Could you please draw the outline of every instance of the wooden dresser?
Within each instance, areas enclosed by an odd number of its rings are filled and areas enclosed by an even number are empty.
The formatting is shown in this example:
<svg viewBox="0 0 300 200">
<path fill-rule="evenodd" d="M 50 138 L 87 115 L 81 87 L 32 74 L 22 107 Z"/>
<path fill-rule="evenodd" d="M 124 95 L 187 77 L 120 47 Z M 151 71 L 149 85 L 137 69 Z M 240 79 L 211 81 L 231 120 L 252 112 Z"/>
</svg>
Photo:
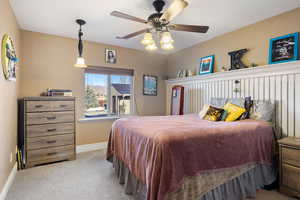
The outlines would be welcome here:
<svg viewBox="0 0 300 200">
<path fill-rule="evenodd" d="M 278 141 L 279 143 L 280 165 L 280 192 L 291 196 L 300 197 L 300 139 L 296 139 L 292 137 L 287 137 Z"/>
<path fill-rule="evenodd" d="M 23 167 L 27 168 L 42 164 L 66 160 L 73 160 L 76 158 L 75 141 L 75 98 L 71 97 L 26 97 L 18 101 L 19 111 L 18 134 L 18 148 L 21 150 L 23 159 L 22 158 Z"/>
</svg>

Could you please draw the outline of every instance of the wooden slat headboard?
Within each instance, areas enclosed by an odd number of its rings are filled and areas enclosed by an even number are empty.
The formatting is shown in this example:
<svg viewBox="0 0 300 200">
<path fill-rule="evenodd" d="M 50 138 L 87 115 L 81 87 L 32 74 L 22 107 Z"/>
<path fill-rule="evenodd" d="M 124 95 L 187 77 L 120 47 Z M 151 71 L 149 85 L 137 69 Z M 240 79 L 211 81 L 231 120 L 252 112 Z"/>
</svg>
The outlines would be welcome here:
<svg viewBox="0 0 300 200">
<path fill-rule="evenodd" d="M 275 126 L 277 134 L 280 136 L 295 136 L 300 137 L 300 61 L 273 65 L 269 65 L 258 67 L 226 72 L 220 72 L 212 74 L 200 76 L 195 76 L 182 79 L 177 79 L 167 80 L 167 114 L 170 114 L 170 106 L 171 88 L 175 85 L 181 85 L 185 87 L 185 98 L 184 113 L 194 113 L 199 112 L 204 104 L 208 102 L 211 97 L 234 98 L 241 98 L 249 96 L 256 100 L 269 100 L 276 104 Z M 240 82 L 240 92 L 234 92 L 236 79 Z"/>
</svg>

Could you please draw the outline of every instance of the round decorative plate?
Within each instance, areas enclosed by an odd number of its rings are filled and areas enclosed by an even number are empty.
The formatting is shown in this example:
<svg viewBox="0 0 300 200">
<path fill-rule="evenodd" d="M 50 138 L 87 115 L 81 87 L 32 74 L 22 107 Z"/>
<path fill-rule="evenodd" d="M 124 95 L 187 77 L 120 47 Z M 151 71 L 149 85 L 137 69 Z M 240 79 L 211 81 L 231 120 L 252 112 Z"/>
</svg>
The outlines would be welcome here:
<svg viewBox="0 0 300 200">
<path fill-rule="evenodd" d="M 6 34 L 3 36 L 2 43 L 1 56 L 3 72 L 6 79 L 9 80 L 16 80 L 16 63 L 18 62 L 18 58 L 16 56 L 14 45 L 12 40 L 11 37 Z"/>
</svg>

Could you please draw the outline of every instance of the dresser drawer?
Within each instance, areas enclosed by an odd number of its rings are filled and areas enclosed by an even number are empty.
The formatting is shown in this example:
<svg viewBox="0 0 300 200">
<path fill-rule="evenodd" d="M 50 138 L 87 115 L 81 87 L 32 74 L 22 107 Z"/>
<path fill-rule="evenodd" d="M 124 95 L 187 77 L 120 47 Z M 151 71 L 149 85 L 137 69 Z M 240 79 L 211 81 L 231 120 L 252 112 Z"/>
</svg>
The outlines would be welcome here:
<svg viewBox="0 0 300 200">
<path fill-rule="evenodd" d="M 27 156 L 28 162 L 33 162 L 42 161 L 44 162 L 50 159 L 61 159 L 70 157 L 75 155 L 74 146 L 75 145 L 67 145 L 69 146 L 56 147 L 44 149 L 36 150 L 31 150 L 27 152 Z"/>
<path fill-rule="evenodd" d="M 287 163 L 293 165 L 297 167 L 300 167 L 300 150 L 292 148 L 284 147 L 282 147 L 282 161 L 283 163 Z"/>
<path fill-rule="evenodd" d="M 55 111 L 63 111 L 74 110 L 75 104 L 74 106 L 74 101 L 27 101 L 26 106 L 26 112 L 36 112 Z"/>
<path fill-rule="evenodd" d="M 66 135 L 48 136 L 44 137 L 28 138 L 27 139 L 27 149 L 30 150 L 45 148 L 52 147 L 67 145 L 74 145 L 74 134 L 66 134 Z"/>
<path fill-rule="evenodd" d="M 73 133 L 75 132 L 74 123 L 60 123 L 58 124 L 51 124 L 37 125 L 33 125 L 27 126 L 27 137 L 37 137 L 44 136 L 57 135 L 69 133 Z"/>
<path fill-rule="evenodd" d="M 286 186 L 294 190 L 299 191 L 300 191 L 300 168 L 295 167 L 287 164 L 282 164 L 282 185 Z"/>
<path fill-rule="evenodd" d="M 27 125 L 48 124 L 51 123 L 56 123 L 73 122 L 74 120 L 74 112 L 72 111 L 67 111 L 65 112 L 53 112 L 35 113 L 27 113 Z"/>
</svg>

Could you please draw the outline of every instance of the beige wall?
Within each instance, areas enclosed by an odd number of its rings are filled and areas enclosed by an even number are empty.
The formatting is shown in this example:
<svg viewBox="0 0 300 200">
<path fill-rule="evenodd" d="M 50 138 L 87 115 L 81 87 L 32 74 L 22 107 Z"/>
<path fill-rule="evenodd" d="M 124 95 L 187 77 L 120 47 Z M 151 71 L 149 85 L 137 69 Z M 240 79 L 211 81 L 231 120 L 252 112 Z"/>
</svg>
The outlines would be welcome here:
<svg viewBox="0 0 300 200">
<path fill-rule="evenodd" d="M 215 55 L 215 71 L 220 71 L 223 66 L 230 67 L 230 57 L 228 56 L 228 52 L 244 48 L 251 50 L 245 54 L 243 61 L 248 65 L 255 63 L 259 65 L 264 65 L 268 63 L 268 56 L 269 42 L 270 38 L 300 31 L 300 25 L 299 21 L 300 17 L 300 8 L 299 8 L 283 14 L 240 29 L 230 33 L 225 34 L 194 46 L 180 51 L 169 56 L 168 61 L 168 74 L 169 78 L 175 78 L 178 70 L 183 69 L 193 69 L 195 72 L 199 65 L 201 57 L 213 54 Z"/>
<path fill-rule="evenodd" d="M 0 71 L 0 92 L 1 90 L 0 99 L 0 162 L 0 194 L 15 162 L 10 162 L 10 154 L 13 153 L 13 161 L 15 157 L 16 140 L 17 136 L 17 100 L 19 80 L 16 82 L 10 82 L 5 80 L 2 70 L 2 67 L 0 63 L 1 68 Z M 10 35 L 14 41 L 14 45 L 15 45 L 17 56 L 20 56 L 20 51 L 19 40 L 20 34 L 16 20 L 11 8 L 8 0 L 0 0 L 0 35 L 1 41 L 4 34 L 6 33 Z M 17 77 L 19 74 L 17 71 Z"/>
<path fill-rule="evenodd" d="M 72 89 L 74 94 L 77 98 L 77 118 L 81 118 L 83 111 L 84 79 L 84 70 L 73 67 L 77 53 L 77 40 L 61 37 L 26 31 L 21 31 L 22 63 L 21 72 L 22 76 L 20 89 L 22 97 L 27 96 L 37 96 L 48 88 L 61 88 Z M 164 114 L 165 108 L 165 84 L 162 78 L 166 73 L 166 57 L 162 55 L 152 54 L 140 51 L 124 48 L 89 42 L 84 42 L 84 56 L 88 65 L 97 66 L 101 66 L 130 68 L 134 69 L 135 73 L 134 87 L 135 97 L 138 113 L 142 115 L 159 115 Z M 85 122 L 77 123 L 77 144 L 86 144 L 106 141 L 113 121 L 109 120 L 107 121 Z M 158 97 L 142 96 L 142 78 L 143 74 L 157 75 L 159 77 L 158 90 Z M 117 64 L 105 64 L 104 52 L 106 48 L 116 48 L 118 59 Z"/>
</svg>

